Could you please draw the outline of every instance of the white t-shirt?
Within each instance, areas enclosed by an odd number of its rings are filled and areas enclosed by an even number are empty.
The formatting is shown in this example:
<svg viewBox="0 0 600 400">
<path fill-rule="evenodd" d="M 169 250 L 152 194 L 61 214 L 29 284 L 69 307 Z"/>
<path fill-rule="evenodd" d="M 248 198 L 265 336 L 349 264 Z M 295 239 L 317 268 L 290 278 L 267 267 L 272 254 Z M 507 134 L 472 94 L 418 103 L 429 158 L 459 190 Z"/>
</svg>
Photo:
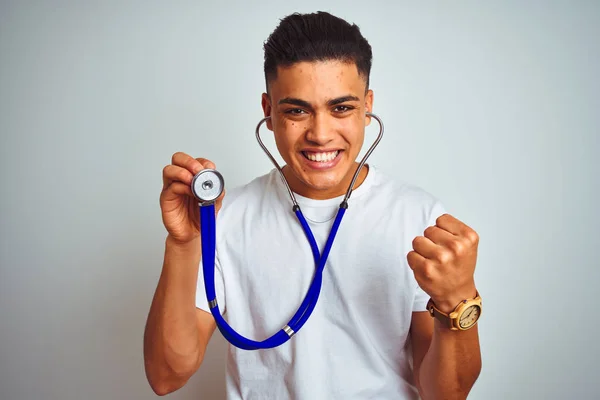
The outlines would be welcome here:
<svg viewBox="0 0 600 400">
<path fill-rule="evenodd" d="M 392 180 L 375 167 L 370 166 L 366 179 L 352 194 L 323 273 L 322 287 L 318 303 L 305 325 L 287 342 L 277 348 L 247 351 L 229 345 L 226 375 L 227 399 L 308 399 L 418 399 L 412 373 L 412 354 L 408 335 L 413 311 L 425 311 L 429 296 L 419 288 L 405 257 L 412 248 L 412 241 L 445 212 L 441 203 L 429 193 L 413 185 Z M 277 170 L 273 170 L 241 187 L 227 191 L 217 221 L 217 253 L 215 277 L 218 302 L 225 318 L 235 331 L 252 340 L 262 341 L 282 329 L 299 307 L 309 287 L 315 268 L 310 245 L 292 209 L 292 202 Z M 342 198 L 315 200 L 295 195 L 322 251 Z M 202 273 L 200 269 L 196 297 L 196 307 L 209 312 Z"/>
</svg>

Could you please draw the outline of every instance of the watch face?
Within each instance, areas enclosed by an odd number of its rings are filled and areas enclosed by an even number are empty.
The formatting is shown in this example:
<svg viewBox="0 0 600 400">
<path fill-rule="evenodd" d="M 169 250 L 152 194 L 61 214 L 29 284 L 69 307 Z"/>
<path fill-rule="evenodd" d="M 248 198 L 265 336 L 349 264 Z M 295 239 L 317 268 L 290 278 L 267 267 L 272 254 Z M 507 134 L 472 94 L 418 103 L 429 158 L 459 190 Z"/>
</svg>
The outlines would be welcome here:
<svg viewBox="0 0 600 400">
<path fill-rule="evenodd" d="M 467 329 L 473 326 L 477 321 L 480 315 L 480 307 L 476 305 L 472 305 L 463 312 L 460 318 L 459 323 L 461 329 Z"/>
</svg>

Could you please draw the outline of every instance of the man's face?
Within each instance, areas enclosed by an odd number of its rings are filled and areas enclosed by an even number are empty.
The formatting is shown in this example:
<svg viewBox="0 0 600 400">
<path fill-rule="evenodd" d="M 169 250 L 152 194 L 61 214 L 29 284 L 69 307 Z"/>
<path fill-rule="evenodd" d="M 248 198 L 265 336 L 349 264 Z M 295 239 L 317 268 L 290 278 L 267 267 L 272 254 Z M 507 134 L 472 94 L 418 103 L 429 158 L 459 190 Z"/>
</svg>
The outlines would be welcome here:
<svg viewBox="0 0 600 400">
<path fill-rule="evenodd" d="M 336 61 L 324 62 L 301 62 L 285 68 L 279 67 L 276 78 L 271 81 L 269 87 L 270 95 L 263 94 L 262 104 L 266 116 L 272 116 L 267 125 L 274 133 L 277 147 L 286 164 L 284 171 L 292 190 L 306 197 L 321 199 L 334 197 L 345 193 L 357 166 L 355 162 L 363 144 L 365 127 L 371 121 L 364 113 L 372 111 L 373 91 L 366 91 L 366 79 L 359 74 L 355 64 Z"/>
</svg>

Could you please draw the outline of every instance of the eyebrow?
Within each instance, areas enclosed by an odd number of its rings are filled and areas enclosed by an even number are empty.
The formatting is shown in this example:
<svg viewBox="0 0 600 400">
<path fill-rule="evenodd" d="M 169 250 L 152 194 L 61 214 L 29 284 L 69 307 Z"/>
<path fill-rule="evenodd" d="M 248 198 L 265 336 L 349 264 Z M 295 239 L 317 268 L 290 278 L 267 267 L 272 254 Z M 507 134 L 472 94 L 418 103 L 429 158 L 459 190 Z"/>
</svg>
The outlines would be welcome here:
<svg viewBox="0 0 600 400">
<path fill-rule="evenodd" d="M 304 100 L 296 98 L 287 97 L 279 100 L 278 104 L 288 104 L 295 105 L 307 108 L 312 110 L 313 106 L 310 103 Z M 357 97 L 352 95 L 343 96 L 333 99 L 329 100 L 327 103 L 328 106 L 331 106 L 343 103 L 349 101 L 357 101 L 361 100 Z"/>
</svg>

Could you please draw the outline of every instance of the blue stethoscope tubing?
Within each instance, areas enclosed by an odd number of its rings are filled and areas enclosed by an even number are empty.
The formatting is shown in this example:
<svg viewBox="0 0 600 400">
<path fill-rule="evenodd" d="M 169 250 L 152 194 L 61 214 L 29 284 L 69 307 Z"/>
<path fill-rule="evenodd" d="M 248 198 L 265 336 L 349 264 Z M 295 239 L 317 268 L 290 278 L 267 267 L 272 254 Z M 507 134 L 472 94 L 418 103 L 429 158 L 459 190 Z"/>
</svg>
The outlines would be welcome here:
<svg viewBox="0 0 600 400">
<path fill-rule="evenodd" d="M 278 170 L 293 204 L 293 210 L 296 215 L 309 242 L 315 263 L 315 272 L 309 288 L 298 310 L 286 325 L 270 337 L 262 341 L 257 341 L 246 338 L 235 331 L 222 316 L 217 301 L 214 278 L 216 247 L 216 224 L 215 201 L 222 192 L 224 185 L 222 176 L 216 170 L 203 170 L 196 175 L 192 183 L 192 191 L 198 200 L 200 207 L 200 220 L 202 251 L 202 265 L 205 290 L 211 313 L 215 319 L 218 328 L 227 341 L 241 349 L 250 350 L 274 348 L 286 342 L 301 329 L 312 313 L 317 303 L 320 294 L 322 282 L 322 276 L 325 265 L 343 217 L 348 207 L 348 201 L 357 178 L 367 159 L 382 139 L 384 128 L 381 119 L 373 113 L 366 114 L 379 122 L 380 130 L 377 138 L 363 157 L 355 173 L 344 198 L 340 205 L 322 254 L 319 252 L 318 245 L 310 228 L 283 173 L 282 169 L 261 140 L 259 131 L 262 124 L 271 118 L 264 117 L 256 127 L 256 138 L 261 147 Z M 209 179 L 202 181 L 205 174 L 219 181 L 216 192 L 213 181 Z M 208 188 L 206 194 L 203 188 Z"/>
</svg>

